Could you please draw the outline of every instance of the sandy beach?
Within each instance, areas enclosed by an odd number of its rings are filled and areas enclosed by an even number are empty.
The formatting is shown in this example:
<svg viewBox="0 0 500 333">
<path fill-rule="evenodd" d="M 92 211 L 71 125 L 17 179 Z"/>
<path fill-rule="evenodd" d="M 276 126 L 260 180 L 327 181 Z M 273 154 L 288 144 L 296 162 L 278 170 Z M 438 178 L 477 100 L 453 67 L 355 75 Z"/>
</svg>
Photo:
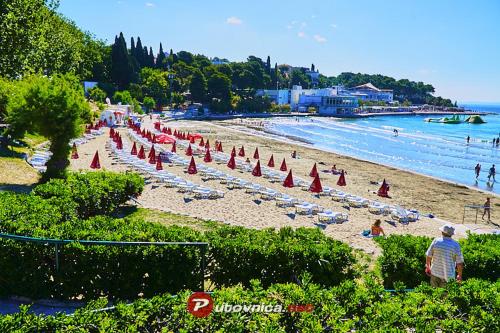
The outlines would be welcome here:
<svg viewBox="0 0 500 333">
<path fill-rule="evenodd" d="M 495 208 L 499 207 L 498 197 L 458 185 L 380 165 L 314 149 L 305 145 L 271 139 L 261 132 L 257 136 L 250 133 L 244 123 L 237 125 L 229 121 L 212 122 L 188 121 L 162 122 L 162 126 L 168 126 L 179 130 L 200 133 L 213 144 L 217 140 L 222 141 L 224 152 L 228 154 L 234 145 L 237 149 L 243 145 L 246 153 L 254 165 L 256 161 L 252 159 L 253 151 L 258 147 L 262 165 L 266 165 L 269 158 L 273 153 L 277 170 L 284 157 L 294 176 L 313 181 L 309 174 L 314 162 L 318 163 L 318 169 L 323 186 L 330 186 L 365 198 L 418 210 L 422 217 L 416 222 L 403 224 L 391 221 L 389 216 L 377 216 L 369 212 L 367 208 L 351 208 L 328 197 L 317 197 L 298 188 L 285 188 L 279 183 L 272 183 L 261 177 L 254 177 L 250 173 L 230 169 L 224 164 L 208 163 L 208 165 L 240 178 L 245 179 L 335 211 L 349 213 L 349 221 L 342 224 L 331 224 L 326 226 L 324 233 L 333 238 L 344 241 L 352 246 L 376 255 L 380 252 L 373 240 L 359 235 L 362 231 L 369 228 L 375 219 L 380 218 L 386 234 L 406 234 L 432 236 L 440 235 L 438 228 L 443 224 L 449 222 L 456 224 L 457 237 L 464 237 L 468 230 L 475 232 L 490 232 L 497 227 L 481 220 L 482 211 L 474 224 L 475 212 L 468 210 L 465 224 L 461 224 L 465 204 L 483 204 L 487 196 L 492 197 L 492 221 L 498 223 Z M 253 228 L 279 227 L 316 227 L 319 218 L 296 215 L 293 208 L 285 209 L 276 207 L 275 201 L 266 201 L 238 189 L 232 190 L 215 180 L 203 181 L 201 175 L 189 175 L 183 167 L 164 164 L 164 169 L 192 182 L 225 192 L 225 198 L 214 200 L 200 200 L 186 198 L 174 188 L 167 188 L 154 179 L 146 179 L 147 184 L 139 202 L 146 207 Z M 88 170 L 95 151 L 99 151 L 102 169 L 116 171 L 124 171 L 130 168 L 117 162 L 110 150 L 105 148 L 108 138 L 106 134 L 78 147 L 80 159 L 71 161 L 71 170 Z M 347 186 L 340 188 L 336 185 L 339 176 L 328 172 L 334 163 L 338 169 L 347 169 Z M 385 178 L 390 184 L 390 198 L 380 198 L 375 193 L 379 187 L 375 182 L 381 182 Z M 131 143 L 127 128 L 119 128 L 125 143 Z M 154 124 L 146 117 L 142 127 L 152 129 Z M 300 159 L 293 159 L 289 156 L 295 149 Z M 197 163 L 203 163 L 203 155 L 195 157 Z M 178 154 L 184 155 L 184 150 L 178 148 Z M 431 212 L 436 218 L 426 217 Z"/>
</svg>

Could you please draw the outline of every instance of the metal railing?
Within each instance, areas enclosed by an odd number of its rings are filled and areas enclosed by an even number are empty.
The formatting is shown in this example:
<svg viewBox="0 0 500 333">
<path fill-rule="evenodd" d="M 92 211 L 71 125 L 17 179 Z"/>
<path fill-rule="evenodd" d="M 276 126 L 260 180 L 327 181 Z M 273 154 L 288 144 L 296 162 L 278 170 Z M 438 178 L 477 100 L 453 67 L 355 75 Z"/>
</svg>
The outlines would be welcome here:
<svg viewBox="0 0 500 333">
<path fill-rule="evenodd" d="M 205 258 L 209 243 L 203 242 L 130 242 L 91 240 L 66 240 L 43 238 L 30 237 L 10 234 L 0 233 L 0 239 L 6 239 L 16 241 L 42 244 L 49 245 L 54 245 L 55 266 L 56 272 L 59 271 L 60 265 L 59 257 L 61 254 L 61 250 L 64 245 L 75 243 L 87 246 L 116 246 L 120 247 L 129 246 L 177 246 L 196 247 L 200 248 L 200 254 L 201 258 L 200 263 L 201 279 L 200 286 L 200 290 L 204 290 L 205 274 L 206 263 Z"/>
</svg>

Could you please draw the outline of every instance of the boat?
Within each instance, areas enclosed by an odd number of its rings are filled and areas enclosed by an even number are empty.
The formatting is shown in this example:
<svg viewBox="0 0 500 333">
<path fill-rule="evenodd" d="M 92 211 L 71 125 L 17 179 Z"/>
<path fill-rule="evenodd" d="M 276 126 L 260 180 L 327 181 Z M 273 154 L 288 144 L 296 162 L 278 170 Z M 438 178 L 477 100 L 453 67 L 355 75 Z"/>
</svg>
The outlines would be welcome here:
<svg viewBox="0 0 500 333">
<path fill-rule="evenodd" d="M 487 123 L 478 115 L 471 115 L 464 121 L 473 124 L 480 124 Z"/>
</svg>

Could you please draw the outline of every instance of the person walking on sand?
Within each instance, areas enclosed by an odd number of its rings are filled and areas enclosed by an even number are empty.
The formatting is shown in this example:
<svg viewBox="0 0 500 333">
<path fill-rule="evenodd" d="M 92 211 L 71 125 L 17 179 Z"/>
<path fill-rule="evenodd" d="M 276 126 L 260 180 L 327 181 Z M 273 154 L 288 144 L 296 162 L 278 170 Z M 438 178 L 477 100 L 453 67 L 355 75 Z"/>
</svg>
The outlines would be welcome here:
<svg viewBox="0 0 500 333">
<path fill-rule="evenodd" d="M 491 177 L 493 178 L 493 182 L 495 182 L 495 177 L 496 171 L 494 163 L 491 168 L 489 170 L 488 181 L 492 180 L 491 179 Z"/>
<path fill-rule="evenodd" d="M 430 278 L 430 283 L 432 287 L 438 287 L 442 288 L 446 286 L 447 282 L 456 278 L 458 282 L 462 282 L 462 276 L 464 264 L 463 255 L 459 243 L 452 239 L 455 230 L 453 226 L 448 224 L 446 224 L 439 228 L 443 236 L 435 238 L 426 252 L 426 263 L 425 272 Z"/>
<path fill-rule="evenodd" d="M 477 165 L 475 167 L 476 180 L 478 178 L 480 173 L 481 167 L 481 166 L 478 162 Z"/>
<path fill-rule="evenodd" d="M 488 220 L 486 221 L 491 222 L 490 216 L 491 206 L 490 198 L 488 197 L 486 200 L 486 201 L 483 206 L 484 210 L 482 218 L 483 221 L 485 216 L 487 213 Z"/>
</svg>

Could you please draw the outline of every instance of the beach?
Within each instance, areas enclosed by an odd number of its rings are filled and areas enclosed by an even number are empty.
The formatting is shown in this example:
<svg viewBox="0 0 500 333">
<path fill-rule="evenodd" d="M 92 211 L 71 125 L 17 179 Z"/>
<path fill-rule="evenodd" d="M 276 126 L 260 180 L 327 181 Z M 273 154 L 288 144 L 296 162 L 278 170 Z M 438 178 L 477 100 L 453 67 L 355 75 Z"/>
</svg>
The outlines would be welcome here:
<svg viewBox="0 0 500 333">
<path fill-rule="evenodd" d="M 225 164 L 207 163 L 211 166 L 235 176 L 283 192 L 299 199 L 320 205 L 326 209 L 349 214 L 349 221 L 342 224 L 330 224 L 322 231 L 327 235 L 368 253 L 378 255 L 380 250 L 373 240 L 360 235 L 363 230 L 368 230 L 377 217 L 383 220 L 382 226 L 386 234 L 409 234 L 433 237 L 440 235 L 438 228 L 448 222 L 456 224 L 456 237 L 465 237 L 467 231 L 490 232 L 497 227 L 481 221 L 481 211 L 476 225 L 474 221 L 476 212 L 469 211 L 464 225 L 462 221 L 465 204 L 483 204 L 488 196 L 492 198 L 492 221 L 498 223 L 495 211 L 500 205 L 496 196 L 462 186 L 417 174 L 312 148 L 302 142 L 293 142 L 285 138 L 271 138 L 264 132 L 256 131 L 253 127 L 228 121 L 211 122 L 197 121 L 169 121 L 161 124 L 178 130 L 200 134 L 213 145 L 216 139 L 221 141 L 225 153 L 229 153 L 234 144 L 237 149 L 243 145 L 246 153 L 254 165 L 256 161 L 252 158 L 254 150 L 258 147 L 262 165 L 267 165 L 268 158 L 273 154 L 277 170 L 284 157 L 294 175 L 312 181 L 309 172 L 316 162 L 322 184 L 369 199 L 420 211 L 419 221 L 406 224 L 391 221 L 390 216 L 378 216 L 370 213 L 367 208 L 350 208 L 325 196 L 317 197 L 298 188 L 285 188 L 279 183 L 272 183 L 261 177 L 254 177 L 249 173 L 229 169 Z M 188 175 L 183 167 L 164 164 L 164 169 L 192 182 L 225 192 L 225 197 L 217 200 L 199 200 L 186 198 L 174 188 L 167 188 L 157 181 L 148 178 L 145 190 L 137 200 L 143 207 L 172 212 L 251 228 L 315 227 L 318 220 L 317 216 L 309 217 L 294 214 L 294 208 L 285 209 L 276 207 L 276 202 L 263 200 L 239 190 L 229 190 L 225 185 L 213 180 L 204 182 L 199 174 Z M 105 149 L 108 133 L 78 147 L 80 158 L 71 162 L 71 170 L 88 170 L 95 151 L 99 151 L 102 169 L 114 171 L 124 171 L 130 169 L 114 159 L 110 149 Z M 333 164 L 347 171 L 346 180 L 347 186 L 341 188 L 336 185 L 339 176 L 329 172 Z M 390 185 L 390 198 L 381 198 L 375 194 L 384 178 Z M 131 143 L 127 128 L 119 128 L 125 143 Z M 149 118 L 144 118 L 143 128 L 152 129 L 153 125 Z M 292 160 L 290 153 L 295 150 L 300 158 Z M 197 163 L 203 163 L 203 154 L 195 158 Z M 184 156 L 184 151 L 178 148 L 178 154 Z M 430 212 L 435 218 L 426 217 Z"/>
</svg>

